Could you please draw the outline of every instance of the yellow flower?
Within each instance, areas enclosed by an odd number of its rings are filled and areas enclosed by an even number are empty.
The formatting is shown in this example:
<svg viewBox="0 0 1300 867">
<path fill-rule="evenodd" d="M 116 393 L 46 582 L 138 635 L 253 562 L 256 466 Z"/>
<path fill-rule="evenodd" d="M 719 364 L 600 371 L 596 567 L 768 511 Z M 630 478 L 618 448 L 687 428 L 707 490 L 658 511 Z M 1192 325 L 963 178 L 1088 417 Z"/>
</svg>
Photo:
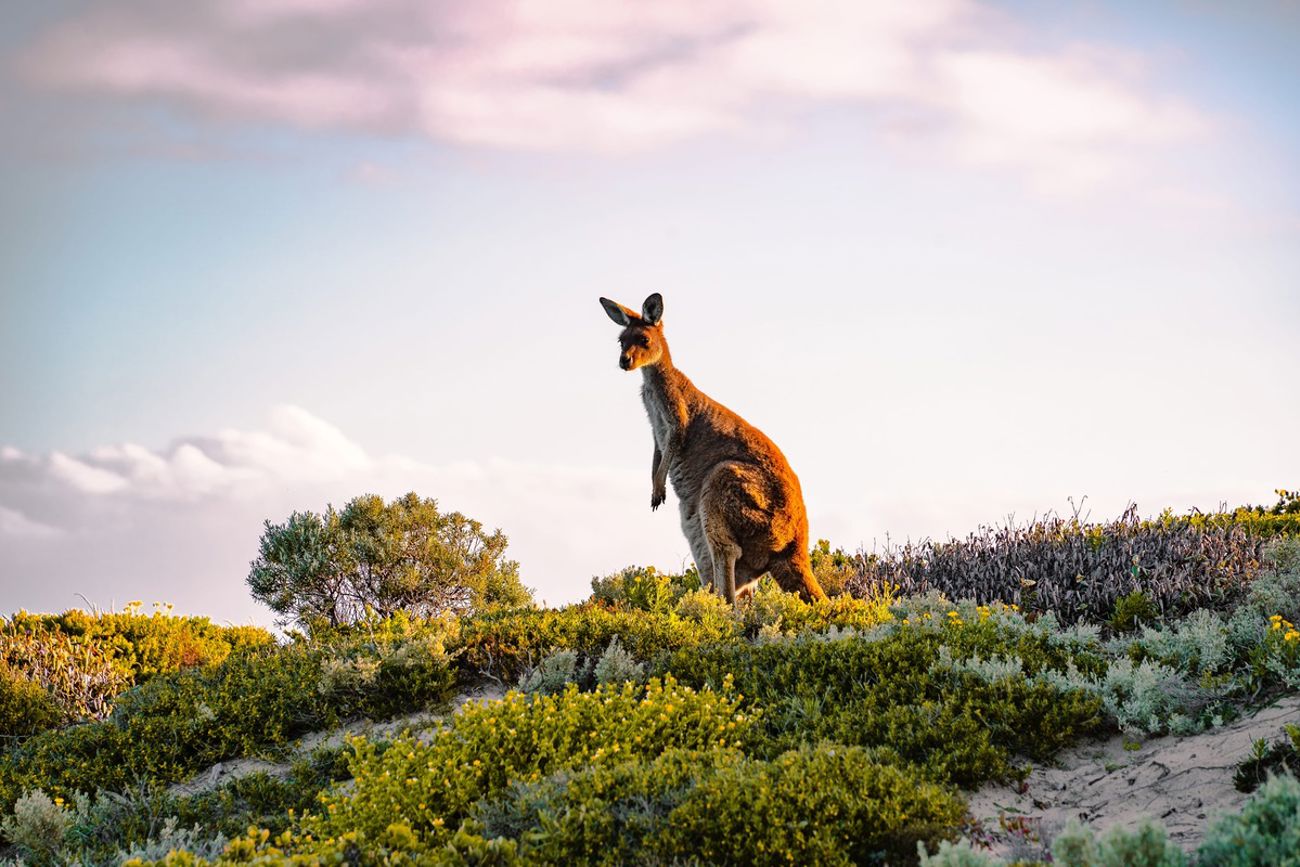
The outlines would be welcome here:
<svg viewBox="0 0 1300 867">
<path fill-rule="evenodd" d="M 1290 629 L 1283 636 L 1285 641 L 1290 642 L 1300 639 L 1300 631 L 1296 631 L 1295 629 Z"/>
</svg>

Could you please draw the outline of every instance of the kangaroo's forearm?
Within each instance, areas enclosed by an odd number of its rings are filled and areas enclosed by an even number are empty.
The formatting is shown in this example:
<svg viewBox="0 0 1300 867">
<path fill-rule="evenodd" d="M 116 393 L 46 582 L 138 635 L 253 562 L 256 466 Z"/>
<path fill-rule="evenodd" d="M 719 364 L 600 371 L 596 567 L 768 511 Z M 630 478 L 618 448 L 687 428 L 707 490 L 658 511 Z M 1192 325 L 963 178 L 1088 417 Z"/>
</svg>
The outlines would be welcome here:
<svg viewBox="0 0 1300 867">
<path fill-rule="evenodd" d="M 656 447 L 656 454 L 657 460 L 654 468 L 653 479 L 656 488 L 662 488 L 666 483 L 668 472 L 675 460 L 679 449 L 678 437 L 670 437 L 661 453 Z"/>
</svg>

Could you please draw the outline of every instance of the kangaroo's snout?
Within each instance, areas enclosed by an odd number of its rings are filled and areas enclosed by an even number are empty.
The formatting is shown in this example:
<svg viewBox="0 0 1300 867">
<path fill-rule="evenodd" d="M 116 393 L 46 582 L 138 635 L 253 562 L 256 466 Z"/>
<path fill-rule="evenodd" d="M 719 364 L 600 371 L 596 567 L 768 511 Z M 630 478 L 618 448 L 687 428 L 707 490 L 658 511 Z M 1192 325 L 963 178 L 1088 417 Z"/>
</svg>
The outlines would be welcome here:
<svg viewBox="0 0 1300 867">
<path fill-rule="evenodd" d="M 619 364 L 620 368 L 626 371 L 631 369 L 631 359 L 626 355 L 620 355 Z"/>
</svg>

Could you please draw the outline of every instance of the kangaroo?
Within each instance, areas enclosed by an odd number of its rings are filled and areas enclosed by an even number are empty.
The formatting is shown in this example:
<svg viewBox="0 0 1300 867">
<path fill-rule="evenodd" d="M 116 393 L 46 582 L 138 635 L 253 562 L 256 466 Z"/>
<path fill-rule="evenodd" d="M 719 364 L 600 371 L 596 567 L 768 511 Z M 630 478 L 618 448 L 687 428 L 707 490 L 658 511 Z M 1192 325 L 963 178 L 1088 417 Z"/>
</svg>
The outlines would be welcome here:
<svg viewBox="0 0 1300 867">
<path fill-rule="evenodd" d="M 682 528 L 702 576 L 710 577 L 714 589 L 730 603 L 752 590 L 758 578 L 769 572 L 783 590 L 799 593 L 807 601 L 827 598 L 812 572 L 809 556 L 807 518 L 799 482 L 781 451 L 766 435 L 702 392 L 673 365 L 663 330 L 663 298 L 657 292 L 646 299 L 640 314 L 602 296 L 600 302 L 611 319 L 621 327 L 619 366 L 625 371 L 642 370 L 642 395 L 654 436 L 651 507 L 655 511 L 666 500 L 666 482 L 670 478 L 678 498 Z"/>
</svg>

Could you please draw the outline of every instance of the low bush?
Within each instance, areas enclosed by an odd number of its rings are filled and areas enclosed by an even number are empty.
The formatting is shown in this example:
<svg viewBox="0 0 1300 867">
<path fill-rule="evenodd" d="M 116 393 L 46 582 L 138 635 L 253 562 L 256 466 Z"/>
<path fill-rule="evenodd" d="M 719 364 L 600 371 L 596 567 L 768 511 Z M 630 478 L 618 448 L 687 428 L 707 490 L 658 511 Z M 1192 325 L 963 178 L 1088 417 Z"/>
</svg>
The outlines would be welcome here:
<svg viewBox="0 0 1300 867">
<path fill-rule="evenodd" d="M 642 567 L 630 566 L 618 572 L 607 576 L 593 578 L 591 601 L 611 607 L 623 607 L 664 614 L 673 610 L 679 600 L 688 593 L 701 589 L 699 575 L 695 570 L 679 575 L 660 572 L 653 567 Z"/>
<path fill-rule="evenodd" d="M 703 779 L 667 818 L 657 848 L 670 858 L 714 864 L 896 864 L 914 857 L 918 841 L 932 841 L 951 835 L 965 814 L 965 802 L 954 793 L 890 763 L 875 760 L 870 751 L 836 744 L 790 751 L 768 762 L 742 762 Z"/>
<path fill-rule="evenodd" d="M 64 846 L 66 833 L 70 824 L 70 816 L 63 808 L 61 799 L 51 799 L 43 790 L 37 789 L 26 794 L 15 802 L 13 813 L 0 821 L 0 831 L 18 850 L 25 862 L 38 867 L 55 863 Z"/>
<path fill-rule="evenodd" d="M 39 786 L 68 798 L 77 791 L 121 790 L 143 781 L 176 782 L 222 759 L 252 754 L 259 749 L 284 745 L 291 737 L 336 723 L 339 715 L 327 696 L 317 689 L 320 670 L 319 654 L 300 646 L 267 651 L 253 650 L 232 654 L 221 666 L 162 675 L 120 697 L 110 719 L 49 732 L 30 738 L 0 763 L 0 803 L 7 806 L 23 789 Z"/>
<path fill-rule="evenodd" d="M 161 857 L 154 853 L 166 841 L 185 849 L 198 842 L 239 837 L 252 825 L 278 834 L 288 829 L 295 818 L 317 806 L 319 794 L 333 783 L 348 778 L 347 749 L 321 749 L 294 761 L 284 776 L 260 772 L 241 777 L 210 790 L 191 795 L 173 794 L 160 785 L 147 785 L 124 792 L 101 791 L 93 796 L 77 795 L 65 836 L 64 859 L 86 865 L 117 865 L 133 853 L 138 857 Z"/>
<path fill-rule="evenodd" d="M 571 649 L 587 658 L 598 659 L 615 637 L 636 660 L 649 660 L 664 652 L 735 639 L 740 629 L 730 620 L 699 620 L 678 616 L 675 612 L 657 613 L 586 603 L 559 609 L 496 612 L 464 620 L 456 647 L 460 650 L 460 665 L 471 674 L 487 674 L 513 684 L 551 653 Z"/>
<path fill-rule="evenodd" d="M 1117 599 L 1108 624 L 1115 632 L 1131 632 L 1142 626 L 1153 622 L 1159 618 L 1161 612 L 1151 597 L 1141 590 L 1134 591 Z"/>
<path fill-rule="evenodd" d="M 83 719 L 99 719 L 107 714 L 115 697 L 130 684 L 130 674 L 115 664 L 111 654 L 99 645 L 80 641 L 36 618 L 29 618 L 21 614 L 0 624 L 0 665 L 16 676 L 38 685 L 52 697 L 60 711 L 58 719 L 53 725 Z"/>
<path fill-rule="evenodd" d="M 827 744 L 790 751 L 770 761 L 747 759 L 736 749 L 701 751 L 673 749 L 655 758 L 554 775 L 537 783 L 513 786 L 504 800 L 476 808 L 483 838 L 499 837 L 519 840 L 519 856 L 528 863 L 613 865 L 635 863 L 774 864 L 847 864 L 904 863 L 914 859 L 918 840 L 931 845 L 952 833 L 965 814 L 965 804 L 957 794 L 860 748 Z"/>
<path fill-rule="evenodd" d="M 92 645 L 103 651 L 128 678 L 131 684 L 140 684 L 157 675 L 192 667 L 218 664 L 234 649 L 274 644 L 274 638 L 267 630 L 253 626 L 223 626 L 212 623 L 208 617 L 173 615 L 171 605 L 156 602 L 151 614 L 144 614 L 142 602 L 131 602 L 122 611 L 89 613 L 77 608 L 55 615 L 33 615 L 20 612 L 12 618 L 13 626 L 20 629 L 41 626 L 61 632 L 80 644 Z"/>
<path fill-rule="evenodd" d="M 1098 524 L 1049 514 L 1021 525 L 982 527 L 962 540 L 910 542 L 877 554 L 857 556 L 857 574 L 847 582 L 849 591 L 859 595 L 877 592 L 879 587 L 894 587 L 907 595 L 936 590 L 955 598 L 971 597 L 982 603 L 997 601 L 1021 605 L 1028 610 L 1051 611 L 1065 624 L 1084 619 L 1107 620 L 1122 597 L 1141 591 L 1163 616 L 1178 616 L 1199 607 L 1222 608 L 1239 599 L 1260 568 L 1270 540 L 1300 537 L 1300 514 L 1293 510 L 1296 495 L 1281 491 L 1278 505 L 1270 509 L 1247 507 L 1224 513 L 1176 515 L 1167 512 L 1152 520 L 1143 520 L 1132 506 L 1116 520 Z"/>
<path fill-rule="evenodd" d="M 730 746 L 703 750 L 672 748 L 653 758 L 557 772 L 535 782 L 513 783 L 499 799 L 481 801 L 472 809 L 473 826 L 484 841 L 495 838 L 525 841 L 521 850 L 536 863 L 628 864 L 655 860 L 655 851 L 672 813 L 705 777 L 744 762 L 743 752 Z"/>
<path fill-rule="evenodd" d="M 944 647 L 949 659 L 1016 657 L 1029 677 L 1045 669 L 1065 669 L 1072 661 L 1095 670 L 1102 662 L 1085 654 L 1070 655 L 1033 630 L 1018 632 L 1002 626 L 991 617 L 969 623 L 954 615 L 933 627 L 899 623 L 879 628 L 874 636 L 853 636 L 830 641 L 807 638 L 755 646 L 718 646 L 678 652 L 658 665 L 693 686 L 716 686 L 734 678 L 734 685 L 751 707 L 763 707 L 762 732 L 755 750 L 769 758 L 805 743 L 823 741 L 892 749 L 899 757 L 926 769 L 936 779 L 968 786 L 1015 773 L 1010 757 L 1017 752 L 1040 760 L 1102 724 L 1101 701 L 1094 696 L 1024 679 L 990 682 L 971 672 L 955 672 L 940 659 Z"/>
<path fill-rule="evenodd" d="M 11 741 L 57 726 L 66 715 L 53 696 L 45 688 L 10 668 L 7 663 L 0 660 L 0 748 L 7 746 Z"/>
<path fill-rule="evenodd" d="M 1240 813 L 1226 816 L 1212 825 L 1198 852 L 1198 863 L 1218 867 L 1297 867 L 1300 863 L 1300 780 L 1290 776 L 1278 776 L 1266 782 L 1244 806 Z"/>
<path fill-rule="evenodd" d="M 829 540 L 819 539 L 810 552 L 810 564 L 815 578 L 827 595 L 833 597 L 846 592 L 849 581 L 857 574 L 857 562 L 855 557 L 840 548 L 831 549 Z"/>
<path fill-rule="evenodd" d="M 1099 698 L 1107 714 L 1121 730 L 1138 737 L 1167 733 L 1188 734 L 1203 727 L 1206 721 L 1200 717 L 1199 698 L 1193 687 L 1182 678 L 1178 671 L 1162 664 L 1148 660 L 1136 664 L 1126 657 L 1114 661 L 1100 674 L 1086 674 L 1070 664 L 1064 672 L 1048 668 L 1034 678 L 1035 682 L 1049 684 L 1057 689 L 1083 691 Z"/>
<path fill-rule="evenodd" d="M 645 666 L 637 661 L 632 655 L 622 648 L 619 640 L 616 636 L 593 665 L 592 674 L 597 684 L 621 684 L 625 682 L 640 682 L 645 674 Z"/>
<path fill-rule="evenodd" d="M 670 748 L 703 750 L 721 746 L 743 746 L 753 719 L 737 707 L 737 699 L 725 691 L 696 691 L 667 678 L 641 688 L 628 684 L 582 693 L 572 686 L 561 695 L 528 697 L 512 692 L 501 701 L 462 709 L 427 746 L 406 735 L 382 750 L 366 740 L 354 740 L 355 754 L 349 765 L 355 781 L 349 791 L 326 794 L 322 800 L 322 811 L 303 826 L 318 839 L 359 831 L 376 840 L 392 823 L 400 822 L 424 841 L 446 842 L 478 800 L 498 798 L 515 782 L 535 782 L 556 771 L 653 757 Z"/>
<path fill-rule="evenodd" d="M 160 675 L 120 696 L 109 719 L 34 735 L 0 759 L 0 808 L 7 808 L 24 790 L 40 787 L 63 796 L 105 789 L 120 791 L 142 783 L 174 783 L 220 760 L 277 749 L 302 734 L 325 728 L 355 714 L 379 718 L 446 699 L 456 680 L 442 642 L 440 621 L 417 625 L 398 618 L 365 638 L 342 635 L 328 640 L 300 641 L 284 646 L 245 648 L 231 654 L 222 664 Z"/>
<path fill-rule="evenodd" d="M 1113 828 L 1098 837 L 1091 828 L 1072 820 L 1052 843 L 1052 863 L 1067 867 L 1184 867 L 1188 862 L 1187 855 L 1170 840 L 1162 825 L 1147 819 L 1131 831 L 1119 827 Z"/>
<path fill-rule="evenodd" d="M 1249 793 L 1254 791 L 1271 776 L 1278 773 L 1300 774 L 1300 725 L 1287 724 L 1283 726 L 1283 737 L 1272 743 L 1262 738 L 1254 742 L 1251 755 L 1238 764 L 1234 776 L 1235 787 L 1240 791 Z"/>
<path fill-rule="evenodd" d="M 585 666 L 580 666 L 578 653 L 571 650 L 561 650 L 553 653 L 542 659 L 537 666 L 523 676 L 520 681 L 520 689 L 526 694 L 557 694 L 563 692 L 569 685 L 578 683 L 583 677 Z"/>
</svg>

